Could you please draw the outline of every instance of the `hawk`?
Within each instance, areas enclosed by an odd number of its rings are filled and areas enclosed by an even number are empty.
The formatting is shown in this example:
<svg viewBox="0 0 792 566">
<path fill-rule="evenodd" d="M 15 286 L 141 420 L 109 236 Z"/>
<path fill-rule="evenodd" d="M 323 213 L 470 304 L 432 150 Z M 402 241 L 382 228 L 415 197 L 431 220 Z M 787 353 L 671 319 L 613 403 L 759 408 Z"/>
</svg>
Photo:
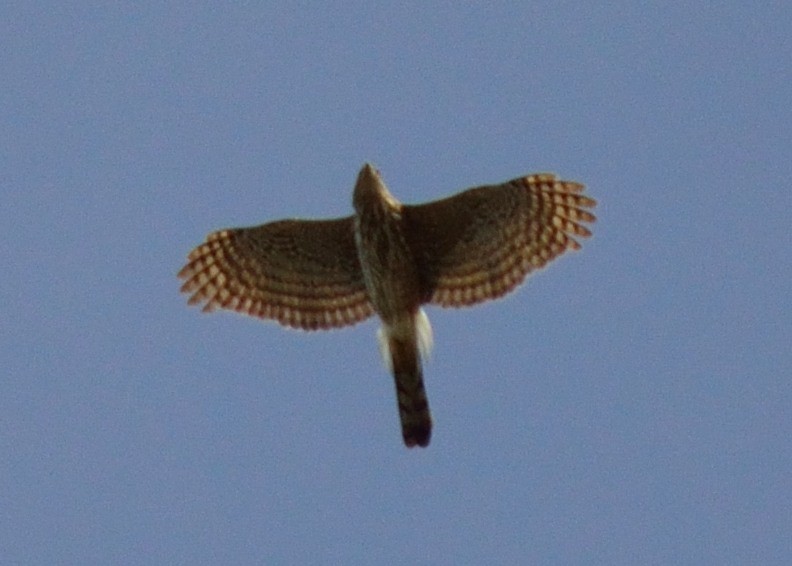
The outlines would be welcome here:
<svg viewBox="0 0 792 566">
<path fill-rule="evenodd" d="M 584 185 L 545 173 L 529 175 L 495 185 L 475 187 L 438 201 L 415 205 L 401 204 L 389 191 L 375 167 L 366 163 L 359 172 L 353 194 L 354 214 L 343 218 L 322 220 L 288 219 L 251 227 L 220 230 L 209 234 L 205 242 L 192 250 L 178 275 L 184 282 L 180 291 L 191 294 L 188 304 L 201 304 L 206 312 L 221 308 L 276 321 L 283 325 L 306 330 L 330 329 L 355 324 L 375 314 L 382 320 L 379 338 L 382 354 L 394 377 L 403 438 L 406 447 L 428 446 L 432 427 L 421 363 L 432 344 L 431 326 L 421 306 L 462 307 L 501 297 L 515 288 L 531 273 L 567 251 L 581 248 L 576 239 L 592 235 L 586 224 L 596 222 L 591 210 L 597 202 L 583 193 Z"/>
</svg>

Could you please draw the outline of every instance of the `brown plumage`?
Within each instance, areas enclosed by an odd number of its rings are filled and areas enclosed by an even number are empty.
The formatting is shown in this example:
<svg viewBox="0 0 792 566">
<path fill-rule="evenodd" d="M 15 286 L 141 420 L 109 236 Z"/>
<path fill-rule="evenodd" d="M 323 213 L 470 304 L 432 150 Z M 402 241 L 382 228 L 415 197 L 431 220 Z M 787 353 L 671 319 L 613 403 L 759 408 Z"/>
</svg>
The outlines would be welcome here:
<svg viewBox="0 0 792 566">
<path fill-rule="evenodd" d="M 203 311 L 225 308 L 307 330 L 326 329 L 355 324 L 376 313 L 382 319 L 381 342 L 383 353 L 393 372 L 404 441 L 407 446 L 428 446 L 431 434 L 431 420 L 423 379 L 421 356 L 431 343 L 431 329 L 420 305 L 429 303 L 447 307 L 462 307 L 499 297 L 513 290 L 530 273 L 568 250 L 581 248 L 575 238 L 592 235 L 585 224 L 596 221 L 590 210 L 597 202 L 583 194 L 583 184 L 560 180 L 551 174 L 528 175 L 499 185 L 476 187 L 444 199 L 420 205 L 402 205 L 389 193 L 377 171 L 367 163 L 359 173 L 353 196 L 354 216 L 331 220 L 284 220 L 253 227 L 217 231 L 191 252 L 179 277 L 185 280 L 181 291 L 191 294 L 189 304 L 204 303 Z"/>
</svg>

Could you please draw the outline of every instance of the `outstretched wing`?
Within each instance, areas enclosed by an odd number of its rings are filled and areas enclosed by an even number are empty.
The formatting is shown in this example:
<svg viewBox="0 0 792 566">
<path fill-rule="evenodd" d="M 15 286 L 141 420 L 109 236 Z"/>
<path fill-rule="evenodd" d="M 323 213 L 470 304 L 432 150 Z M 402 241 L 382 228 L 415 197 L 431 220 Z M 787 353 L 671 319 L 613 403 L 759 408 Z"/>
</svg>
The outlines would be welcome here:
<svg viewBox="0 0 792 566">
<path fill-rule="evenodd" d="M 220 307 L 263 318 L 273 319 L 284 325 L 309 330 L 330 328 L 353 324 L 372 316 L 373 309 L 367 295 L 355 245 L 352 217 L 332 220 L 283 220 L 254 227 L 222 230 L 210 234 L 206 241 L 189 253 L 187 265 L 177 275 L 185 281 L 181 290 L 191 294 L 189 304 L 205 303 L 203 310 L 208 312 Z"/>
<path fill-rule="evenodd" d="M 499 185 L 473 188 L 445 199 L 420 205 L 405 205 L 403 212 L 405 227 L 404 233 L 418 265 L 425 301 L 448 307 L 462 307 L 502 296 L 520 284 L 531 271 L 540 268 L 569 249 L 579 249 L 580 245 L 573 237 L 588 237 L 592 232 L 583 224 L 594 222 L 596 217 L 588 210 L 597 205 L 594 200 L 582 194 L 584 186 L 575 182 L 559 180 L 553 174 L 538 174 L 515 179 Z"/>
</svg>

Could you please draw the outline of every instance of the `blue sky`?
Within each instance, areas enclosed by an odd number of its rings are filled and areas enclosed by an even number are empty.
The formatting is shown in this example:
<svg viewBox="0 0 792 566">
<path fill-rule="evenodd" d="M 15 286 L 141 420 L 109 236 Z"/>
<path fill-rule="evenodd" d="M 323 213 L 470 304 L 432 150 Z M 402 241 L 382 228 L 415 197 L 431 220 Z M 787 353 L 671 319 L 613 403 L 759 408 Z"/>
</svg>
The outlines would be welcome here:
<svg viewBox="0 0 792 566">
<path fill-rule="evenodd" d="M 6 7 L 0 27 L 0 233 L 4 274 L 0 292 L 0 557 L 15 564 L 536 563 L 622 564 L 789 563 L 792 559 L 792 236 L 792 41 L 792 10 L 787 3 L 541 3 L 421 4 L 375 7 L 370 4 L 18 3 Z M 211 230 L 287 218 L 349 215 L 355 174 L 365 160 L 376 163 L 393 193 L 406 203 L 432 200 L 465 188 L 547 170 L 583 182 L 599 203 L 593 239 L 535 276 L 508 298 L 466 311 L 429 308 L 436 348 L 424 371 L 435 427 L 430 448 L 407 450 L 401 442 L 392 380 L 379 360 L 373 320 L 345 330 L 308 334 L 232 314 L 204 315 L 187 305 L 175 276 L 190 249 Z"/>
</svg>

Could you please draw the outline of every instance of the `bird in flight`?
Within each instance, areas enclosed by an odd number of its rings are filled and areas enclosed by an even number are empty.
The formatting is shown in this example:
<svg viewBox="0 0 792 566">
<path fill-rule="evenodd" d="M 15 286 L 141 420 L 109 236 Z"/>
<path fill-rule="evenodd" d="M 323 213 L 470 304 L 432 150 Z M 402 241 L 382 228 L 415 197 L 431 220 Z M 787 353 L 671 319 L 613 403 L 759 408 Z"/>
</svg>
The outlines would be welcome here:
<svg viewBox="0 0 792 566">
<path fill-rule="evenodd" d="M 516 288 L 528 275 L 567 251 L 581 248 L 576 238 L 589 238 L 595 200 L 583 194 L 584 185 L 545 173 L 524 176 L 499 184 L 472 188 L 441 200 L 415 205 L 401 204 L 387 189 L 378 170 L 366 163 L 359 172 L 353 194 L 354 214 L 343 218 L 319 220 L 287 219 L 252 227 L 219 230 L 208 235 L 206 241 L 192 250 L 178 276 L 184 280 L 181 291 L 190 294 L 188 304 L 202 304 L 205 313 L 221 308 L 276 321 L 286 326 L 308 330 L 330 329 L 355 324 L 376 314 L 383 322 L 378 335 L 383 356 L 394 376 L 403 440 L 407 447 L 428 446 L 432 428 L 421 361 L 431 347 L 432 331 L 422 306 L 463 307 L 500 297 Z"/>
</svg>

